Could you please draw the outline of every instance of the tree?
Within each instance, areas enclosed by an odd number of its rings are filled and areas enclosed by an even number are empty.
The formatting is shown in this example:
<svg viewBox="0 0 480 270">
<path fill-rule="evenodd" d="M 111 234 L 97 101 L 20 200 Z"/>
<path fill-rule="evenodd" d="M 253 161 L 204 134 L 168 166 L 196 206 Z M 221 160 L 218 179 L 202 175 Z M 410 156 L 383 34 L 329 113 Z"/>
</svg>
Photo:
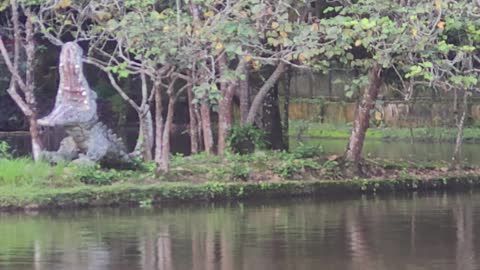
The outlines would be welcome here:
<svg viewBox="0 0 480 270">
<path fill-rule="evenodd" d="M 35 64 L 35 40 L 34 35 L 37 30 L 33 22 L 33 15 L 28 3 L 20 3 L 16 0 L 10 0 L 9 10 L 11 13 L 10 22 L 11 24 L 10 33 L 13 37 L 13 55 L 9 53 L 2 38 L 0 38 L 0 53 L 11 75 L 10 85 L 7 91 L 10 96 L 21 110 L 29 122 L 29 129 L 31 137 L 33 159 L 37 161 L 41 158 L 41 153 L 43 146 L 40 135 L 40 129 L 37 122 L 38 116 L 37 105 L 34 92 L 35 88 L 34 72 Z M 24 52 L 26 56 L 26 69 L 21 68 L 21 56 Z M 20 20 L 20 11 L 25 17 L 25 21 Z"/>
<path fill-rule="evenodd" d="M 452 166 L 456 167 L 461 157 L 461 149 L 463 138 L 463 131 L 466 120 L 468 108 L 468 97 L 479 88 L 480 66 L 480 60 L 478 48 L 480 41 L 480 22 L 478 15 L 480 8 L 474 3 L 470 1 L 447 2 L 439 1 L 435 7 L 437 18 L 429 24 L 436 29 L 435 35 L 431 35 L 430 42 L 423 45 L 426 52 L 422 54 L 418 54 L 411 58 L 412 62 L 405 77 L 424 82 L 429 86 L 453 95 L 453 101 L 455 122 L 458 129 L 455 146 L 452 157 Z M 419 29 L 420 33 L 424 33 L 425 29 Z"/>
<path fill-rule="evenodd" d="M 382 75 L 387 72 L 398 75 L 398 80 L 403 81 L 409 72 L 416 63 L 415 59 L 420 55 L 432 54 L 432 50 L 429 46 L 441 32 L 438 25 L 442 15 L 441 10 L 435 8 L 431 1 L 417 1 L 413 3 L 407 3 L 400 1 L 361 0 L 355 3 L 344 1 L 342 6 L 326 8 L 325 12 L 338 12 L 331 17 L 323 19 L 320 24 L 326 27 L 327 38 L 333 36 L 339 35 L 335 42 L 325 47 L 325 55 L 328 60 L 336 59 L 342 64 L 358 70 L 365 73 L 358 81 L 357 88 L 365 88 L 356 113 L 352 132 L 345 155 L 346 161 L 352 163 L 355 173 L 361 173 L 360 166 L 361 154 L 366 132 L 369 126 L 370 114 L 375 104 L 381 86 L 385 81 Z M 351 95 L 352 91 L 346 93 Z"/>
</svg>

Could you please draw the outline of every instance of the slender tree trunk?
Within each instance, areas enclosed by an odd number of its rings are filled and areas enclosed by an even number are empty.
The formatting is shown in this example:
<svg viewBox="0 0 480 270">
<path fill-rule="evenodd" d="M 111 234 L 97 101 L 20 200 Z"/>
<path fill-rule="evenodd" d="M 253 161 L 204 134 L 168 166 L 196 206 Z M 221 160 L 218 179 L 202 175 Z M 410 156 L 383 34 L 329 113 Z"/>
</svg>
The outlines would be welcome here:
<svg viewBox="0 0 480 270">
<path fill-rule="evenodd" d="M 361 158 L 361 155 L 365 137 L 369 125 L 370 117 L 370 112 L 374 107 L 382 82 L 381 77 L 381 71 L 380 67 L 376 66 L 369 71 L 369 83 L 365 91 L 357 109 L 352 131 L 345 156 L 346 160 L 352 162 L 355 167 L 357 167 Z"/>
<path fill-rule="evenodd" d="M 278 87 L 278 82 L 269 92 L 264 100 L 263 125 L 265 131 L 267 136 L 268 141 L 272 150 L 282 150 L 286 148 L 283 141 L 283 133 L 280 112 L 279 108 Z"/>
<path fill-rule="evenodd" d="M 243 69 L 242 71 L 245 78 L 244 80 L 239 80 L 238 85 L 239 83 L 239 89 L 240 111 L 240 121 L 241 125 L 244 125 L 247 121 L 250 105 L 249 86 L 249 82 L 248 73 L 246 69 Z"/>
<path fill-rule="evenodd" d="M 187 89 L 188 101 L 189 110 L 190 126 L 190 134 L 191 150 L 191 154 L 197 154 L 199 150 L 199 146 L 198 144 L 199 140 L 198 131 L 198 126 L 197 128 L 198 123 L 197 118 L 195 112 L 195 104 L 193 104 L 193 95 L 192 88 L 191 86 Z"/>
<path fill-rule="evenodd" d="M 32 152 L 34 160 L 38 161 L 41 157 L 41 153 L 43 149 L 43 145 L 42 141 L 40 137 L 40 128 L 37 122 L 38 117 L 37 104 L 36 99 L 34 94 L 35 86 L 34 74 L 35 64 L 35 50 L 34 31 L 34 27 L 32 21 L 32 14 L 28 8 L 25 12 L 27 19 L 25 23 L 26 29 L 26 42 L 25 47 L 27 59 L 26 82 L 27 88 L 25 92 L 25 99 L 33 114 L 27 117 L 29 122 L 29 126 L 31 138 L 32 148 Z"/>
<path fill-rule="evenodd" d="M 203 123 L 201 115 L 201 111 L 200 106 L 199 107 L 196 103 L 194 107 L 194 111 L 196 118 L 197 122 L 197 126 L 198 144 L 198 150 L 201 151 L 204 149 L 205 149 L 204 143 L 203 128 Z"/>
<path fill-rule="evenodd" d="M 232 123 L 232 106 L 234 90 L 233 88 L 235 82 L 228 81 L 221 83 L 221 90 L 222 98 L 219 103 L 218 122 L 218 149 L 217 151 L 218 155 L 223 156 L 225 151 L 227 137 L 230 131 Z M 219 67 L 221 76 L 223 76 L 227 68 L 228 70 L 226 55 L 224 55 L 219 62 Z"/>
<path fill-rule="evenodd" d="M 31 137 L 32 149 L 32 153 L 33 159 L 38 162 L 41 158 L 41 152 L 42 152 L 44 148 L 43 143 L 41 139 L 40 133 L 40 129 L 38 125 L 37 120 L 38 118 L 36 112 L 33 117 L 28 117 L 28 118 L 30 126 L 29 125 L 29 130 Z"/>
<path fill-rule="evenodd" d="M 284 106 L 283 125 L 282 124 L 283 129 L 284 145 L 286 150 L 289 150 L 290 147 L 289 142 L 289 111 L 290 95 L 291 75 L 291 67 L 289 67 L 287 73 L 285 77 L 284 94 L 285 101 L 284 102 Z"/>
<path fill-rule="evenodd" d="M 153 122 L 151 112 L 148 106 L 145 108 L 138 112 L 139 124 L 139 129 L 136 147 L 135 146 L 135 151 L 141 152 L 143 160 L 147 161 L 151 161 L 153 157 L 152 158 L 153 138 Z"/>
<path fill-rule="evenodd" d="M 469 94 L 467 90 L 463 90 L 463 103 L 462 114 L 460 118 L 457 123 L 457 130 L 458 128 L 455 147 L 454 152 L 452 158 L 452 163 L 451 165 L 453 168 L 457 166 L 460 160 L 462 155 L 463 135 L 465 123 L 465 120 L 468 108 L 468 94 Z"/>
<path fill-rule="evenodd" d="M 228 84 L 227 88 L 223 94 L 222 100 L 220 101 L 219 108 L 218 144 L 218 154 L 223 157 L 226 147 L 226 141 L 232 125 L 232 113 L 233 91 L 232 86 Z"/>
<path fill-rule="evenodd" d="M 259 111 L 263 103 L 264 98 L 265 98 L 269 91 L 275 84 L 281 76 L 286 68 L 286 64 L 284 62 L 280 62 L 277 66 L 276 68 L 269 78 L 263 85 L 258 92 L 255 97 L 250 108 L 247 119 L 246 120 L 246 124 L 253 124 L 255 120 L 256 115 Z"/>
<path fill-rule="evenodd" d="M 154 82 L 155 84 L 154 90 L 155 92 L 155 161 L 158 167 L 160 167 L 161 162 L 162 158 L 162 150 L 163 144 L 162 140 L 163 136 L 162 136 L 164 129 L 164 121 L 162 111 L 163 110 L 162 99 L 161 88 L 158 82 Z"/>
<path fill-rule="evenodd" d="M 207 103 L 203 102 L 200 109 L 202 121 L 203 136 L 204 142 L 205 151 L 208 155 L 213 153 L 213 137 L 211 125 L 210 113 L 210 109 Z"/>
<path fill-rule="evenodd" d="M 37 109 L 37 105 L 34 93 L 35 88 L 34 77 L 35 55 L 34 27 L 31 19 L 32 15 L 29 9 L 24 10 L 26 16 L 25 27 L 25 38 L 23 43 L 18 10 L 18 4 L 16 0 L 10 0 L 12 13 L 11 18 L 13 26 L 14 43 L 13 64 L 3 42 L 0 37 L 0 52 L 12 76 L 10 86 L 8 90 L 9 94 L 19 107 L 28 120 L 31 138 L 32 148 L 32 153 L 34 160 L 38 161 L 41 157 L 41 153 L 43 146 L 40 136 L 40 129 L 37 122 L 38 114 Z M 27 58 L 25 80 L 22 78 L 19 66 L 21 45 L 24 46 Z M 17 87 L 18 85 L 24 97 L 20 95 Z"/>
<path fill-rule="evenodd" d="M 175 96 L 171 95 L 169 99 L 168 107 L 167 111 L 167 115 L 163 132 L 162 147 L 162 153 L 160 163 L 159 170 L 163 172 L 168 172 L 169 170 L 170 152 L 170 134 L 174 116 L 175 100 Z"/>
</svg>

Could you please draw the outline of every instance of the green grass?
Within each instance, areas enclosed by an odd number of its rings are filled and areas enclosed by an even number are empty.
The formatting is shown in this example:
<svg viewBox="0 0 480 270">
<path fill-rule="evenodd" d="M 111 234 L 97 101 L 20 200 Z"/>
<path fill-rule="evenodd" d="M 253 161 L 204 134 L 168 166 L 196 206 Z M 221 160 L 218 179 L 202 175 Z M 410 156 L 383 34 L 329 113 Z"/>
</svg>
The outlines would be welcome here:
<svg viewBox="0 0 480 270">
<path fill-rule="evenodd" d="M 66 183 L 71 171 L 67 166 L 63 165 L 50 166 L 47 162 L 32 162 L 32 160 L 28 158 L 22 158 L 10 159 L 4 158 L 0 160 L 0 186 L 5 185 L 14 185 L 18 186 L 29 185 L 43 185 L 55 182 L 58 182 L 64 184 Z"/>
</svg>

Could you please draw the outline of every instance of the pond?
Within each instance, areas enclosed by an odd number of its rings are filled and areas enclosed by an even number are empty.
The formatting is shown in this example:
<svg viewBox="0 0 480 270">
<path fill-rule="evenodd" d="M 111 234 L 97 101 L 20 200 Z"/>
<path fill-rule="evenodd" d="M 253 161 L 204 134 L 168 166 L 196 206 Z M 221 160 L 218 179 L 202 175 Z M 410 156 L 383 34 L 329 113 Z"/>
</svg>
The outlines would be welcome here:
<svg viewBox="0 0 480 270">
<path fill-rule="evenodd" d="M 123 209 L 96 209 L 68 212 L 62 211 L 20 214 L 0 214 L 0 269 L 21 270 L 87 269 L 92 270 L 148 270 L 217 269 L 230 270 L 237 269 L 256 270 L 311 269 L 368 270 L 374 269 L 403 270 L 433 269 L 444 270 L 467 270 L 480 269 L 480 260 L 477 256 L 480 245 L 480 193 L 464 193 L 458 194 L 433 193 L 381 197 L 365 196 L 352 199 L 314 199 L 248 203 L 212 204 L 155 208 Z"/>
<path fill-rule="evenodd" d="M 363 149 L 363 156 L 376 158 L 375 157 L 393 160 L 408 160 L 413 162 L 420 161 L 451 161 L 452 154 L 455 146 L 454 142 L 443 142 L 439 143 L 425 142 L 416 142 L 412 144 L 410 142 L 398 141 L 366 140 Z M 318 138 L 304 138 L 303 143 L 307 145 L 320 145 L 327 154 L 344 154 L 348 140 L 346 139 Z M 462 156 L 464 161 L 474 164 L 480 164 L 480 144 L 468 143 L 464 143 L 462 149 Z M 292 137 L 291 142 L 292 147 L 296 147 L 300 142 Z"/>
</svg>

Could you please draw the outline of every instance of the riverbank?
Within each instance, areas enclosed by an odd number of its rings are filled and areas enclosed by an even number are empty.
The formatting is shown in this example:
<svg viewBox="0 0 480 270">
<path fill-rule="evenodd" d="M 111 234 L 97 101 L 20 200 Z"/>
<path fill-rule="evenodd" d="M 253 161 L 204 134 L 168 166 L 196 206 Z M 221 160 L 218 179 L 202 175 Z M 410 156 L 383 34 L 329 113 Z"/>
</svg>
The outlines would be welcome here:
<svg viewBox="0 0 480 270">
<path fill-rule="evenodd" d="M 0 210 L 24 210 L 105 206 L 146 206 L 157 205 L 167 202 L 184 202 L 286 198 L 302 196 L 335 196 L 340 195 L 353 196 L 364 193 L 403 192 L 423 190 L 467 189 L 480 187 L 480 168 L 464 166 L 458 170 L 450 170 L 447 163 L 414 163 L 399 160 L 393 161 L 374 159 L 365 160 L 362 164 L 362 177 L 352 178 L 347 174 L 340 156 L 322 154 L 321 148 L 301 145 L 291 153 L 267 151 L 258 151 L 252 154 L 242 156 L 229 153 L 223 158 L 201 154 L 187 157 L 173 156 L 171 163 L 171 172 L 156 177 L 153 164 L 144 164 L 137 170 L 109 170 L 97 168 L 80 168 L 64 164 L 53 166 L 41 162 L 35 163 L 28 159 L 0 158 Z"/>
<path fill-rule="evenodd" d="M 58 208 L 73 208 L 103 206 L 150 206 L 170 202 L 226 201 L 252 199 L 290 198 L 295 197 L 313 196 L 356 195 L 361 194 L 442 190 L 466 190 L 480 187 L 480 175 L 471 175 L 425 179 L 408 178 L 402 179 L 366 179 L 323 181 L 294 181 L 274 182 L 240 183 L 208 182 L 203 184 L 183 183 L 163 183 L 147 185 L 136 185 L 129 183 L 116 184 L 109 186 L 87 186 L 68 188 L 60 188 L 50 189 L 34 187 L 0 187 L 0 210 L 32 210 Z"/>
<path fill-rule="evenodd" d="M 389 141 L 428 142 L 454 142 L 457 135 L 457 129 L 453 128 L 436 127 L 404 128 L 372 127 L 367 130 L 366 138 L 369 139 Z M 289 135 L 293 137 L 320 137 L 325 138 L 348 139 L 351 134 L 351 125 L 345 124 L 325 124 L 308 121 L 290 121 L 289 126 Z M 466 127 L 464 130 L 464 142 L 469 143 L 475 143 L 480 142 L 480 128 L 474 127 Z"/>
</svg>

